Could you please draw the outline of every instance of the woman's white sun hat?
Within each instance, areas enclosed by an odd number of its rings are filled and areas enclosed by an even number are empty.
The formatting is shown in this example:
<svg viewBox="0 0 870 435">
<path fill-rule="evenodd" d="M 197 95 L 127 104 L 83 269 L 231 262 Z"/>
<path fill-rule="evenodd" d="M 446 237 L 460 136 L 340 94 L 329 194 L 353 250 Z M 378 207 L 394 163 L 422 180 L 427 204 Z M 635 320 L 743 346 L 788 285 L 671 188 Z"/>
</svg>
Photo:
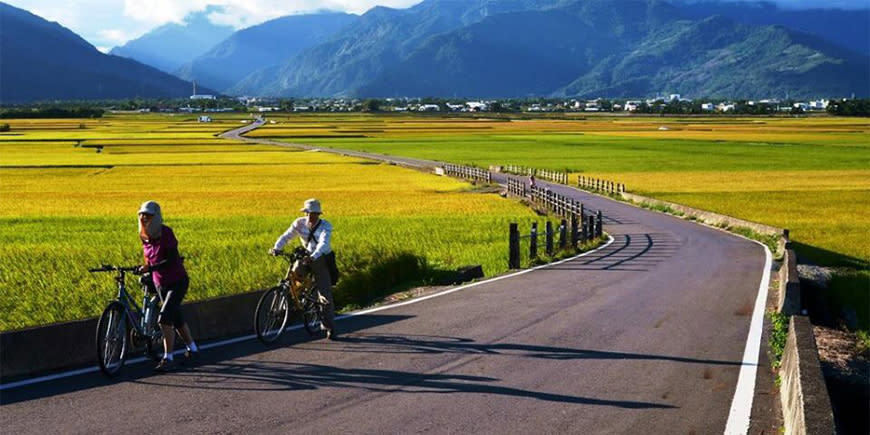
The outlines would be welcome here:
<svg viewBox="0 0 870 435">
<path fill-rule="evenodd" d="M 138 213 L 143 213 L 148 214 L 153 216 L 160 215 L 161 211 L 160 207 L 158 203 L 154 201 L 145 201 L 140 207 Z"/>
<path fill-rule="evenodd" d="M 301 210 L 302 212 L 311 213 L 322 213 L 321 204 L 319 200 L 311 198 L 305 201 L 302 209 Z"/>
</svg>

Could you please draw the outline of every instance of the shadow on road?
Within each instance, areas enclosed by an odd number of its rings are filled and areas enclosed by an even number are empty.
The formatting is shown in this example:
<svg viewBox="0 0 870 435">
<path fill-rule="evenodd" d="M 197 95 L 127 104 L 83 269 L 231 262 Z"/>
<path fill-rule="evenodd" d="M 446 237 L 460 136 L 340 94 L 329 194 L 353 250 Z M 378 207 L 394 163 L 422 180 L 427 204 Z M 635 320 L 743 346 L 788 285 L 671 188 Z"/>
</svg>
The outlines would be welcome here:
<svg viewBox="0 0 870 435">
<path fill-rule="evenodd" d="M 126 382 L 134 382 L 155 376 L 153 369 L 155 363 L 149 359 L 139 363 L 129 363 L 130 360 L 140 357 L 139 352 L 127 356 L 128 361 L 117 378 L 113 379 L 106 378 L 98 371 L 15 388 L 0 392 L 0 405 L 4 405 L 108 386 Z M 298 346 L 312 341 L 321 340 L 320 336 L 310 336 L 303 329 L 287 330 L 274 345 L 267 346 L 254 339 L 244 341 L 212 349 L 203 350 L 203 354 L 208 361 L 225 361 L 268 352 L 278 347 L 293 345 Z M 350 333 L 407 319 L 410 316 L 400 315 L 389 315 L 370 314 L 357 316 L 341 323 L 342 332 Z"/>
<path fill-rule="evenodd" d="M 139 379 L 135 381 L 143 384 L 186 389 L 208 389 L 238 391 L 311 390 L 325 388 L 346 388 L 363 390 L 367 392 L 396 392 L 405 394 L 426 393 L 479 393 L 528 398 L 547 401 L 636 409 L 657 408 L 675 408 L 667 404 L 632 401 L 610 400 L 521 389 L 497 384 L 502 380 L 491 377 L 444 373 L 422 373 L 392 370 L 340 367 L 331 365 L 245 359 L 236 359 L 231 361 L 208 364 L 193 371 L 177 373 L 170 376 Z M 509 343 L 477 343 L 468 338 L 419 335 L 396 335 L 359 332 L 342 336 L 340 341 L 323 345 L 318 342 L 306 343 L 296 347 L 299 351 L 375 354 L 450 354 L 525 357 L 554 360 L 591 359 L 634 360 L 657 360 L 693 364 L 737 366 L 742 362 L 703 359 L 664 355 L 655 355 Z"/>
<path fill-rule="evenodd" d="M 568 262 L 551 266 L 542 270 L 592 270 L 615 271 L 646 271 L 670 257 L 677 251 L 680 245 L 668 235 L 643 233 L 641 234 L 623 234 L 615 235 L 613 244 L 590 255 Z"/>
<path fill-rule="evenodd" d="M 695 364 L 737 366 L 742 365 L 741 361 L 716 360 L 664 355 L 644 354 L 559 347 L 509 343 L 478 343 L 469 338 L 414 335 L 396 335 L 359 332 L 343 336 L 339 342 L 342 346 L 334 348 L 335 352 L 387 353 L 406 354 L 470 354 L 499 355 L 556 360 L 610 359 L 617 360 L 656 360 Z M 319 352 L 326 349 L 318 348 Z"/>
<path fill-rule="evenodd" d="M 187 389 L 205 389 L 255 391 L 311 390 L 325 388 L 355 389 L 376 393 L 428 394 L 475 393 L 527 398 L 555 402 L 617 407 L 630 409 L 675 408 L 673 405 L 635 401 L 605 400 L 586 397 L 533 391 L 494 384 L 500 379 L 480 376 L 445 374 L 428 374 L 402 371 L 338 367 L 327 365 L 268 361 L 236 360 L 232 362 L 211 365 L 191 372 L 178 373 L 171 377 L 157 377 L 136 381 L 144 384 Z"/>
</svg>

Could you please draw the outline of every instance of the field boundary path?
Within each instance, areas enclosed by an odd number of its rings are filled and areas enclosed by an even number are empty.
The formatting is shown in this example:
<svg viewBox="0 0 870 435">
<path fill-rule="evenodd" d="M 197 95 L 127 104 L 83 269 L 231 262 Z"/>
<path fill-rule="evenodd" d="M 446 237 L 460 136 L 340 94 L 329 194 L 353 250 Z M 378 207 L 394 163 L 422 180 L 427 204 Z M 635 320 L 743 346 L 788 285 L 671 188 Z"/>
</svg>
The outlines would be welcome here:
<svg viewBox="0 0 870 435">
<path fill-rule="evenodd" d="M 770 253 L 760 244 L 720 231 L 555 184 L 547 184 L 553 191 L 582 201 L 589 210 L 601 210 L 612 242 L 603 249 L 565 261 L 469 285 L 430 297 L 362 312 L 340 319 L 337 326 L 342 333 L 340 341 L 312 340 L 293 330 L 272 348 L 250 340 L 207 351 L 200 367 L 157 376 L 141 365 L 128 367 L 121 382 L 107 382 L 94 373 L 1 393 L 0 426 L 10 433 L 116 433 L 120 428 L 169 427 L 178 432 L 300 433 L 304 432 L 357 433 L 436 432 L 485 433 L 746 433 L 749 428 L 764 306 L 770 270 Z M 342 150 L 321 150 L 423 169 L 441 165 L 437 162 Z M 239 136 L 263 123 L 258 121 L 221 137 L 296 148 L 321 148 Z M 146 406 L 125 406 L 122 423 L 115 405 L 135 399 Z M 494 174 L 494 182 L 505 183 L 506 174 Z"/>
</svg>

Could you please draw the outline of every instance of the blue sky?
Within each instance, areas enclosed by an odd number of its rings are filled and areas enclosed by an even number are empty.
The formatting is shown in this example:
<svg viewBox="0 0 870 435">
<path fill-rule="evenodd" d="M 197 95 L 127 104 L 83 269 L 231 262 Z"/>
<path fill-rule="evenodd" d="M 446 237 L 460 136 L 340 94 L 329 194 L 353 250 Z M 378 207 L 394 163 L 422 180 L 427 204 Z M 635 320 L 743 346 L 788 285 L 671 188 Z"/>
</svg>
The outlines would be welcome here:
<svg viewBox="0 0 870 435">
<path fill-rule="evenodd" d="M 230 25 L 238 29 L 252 26 L 277 17 L 326 9 L 360 14 L 377 5 L 399 8 L 404 8 L 417 4 L 422 0 L 6 0 L 9 4 L 29 11 L 50 21 L 55 21 L 75 32 L 102 51 L 107 51 L 113 47 L 139 37 L 158 26 L 171 22 L 182 23 L 185 16 L 191 13 L 205 10 L 208 5 L 219 5 L 223 11 L 209 16 L 213 23 Z M 822 7 L 863 8 L 870 7 L 870 0 L 775 0 L 780 6 L 792 8 Z M 742 1 L 759 1 L 755 0 L 737 0 Z"/>
</svg>

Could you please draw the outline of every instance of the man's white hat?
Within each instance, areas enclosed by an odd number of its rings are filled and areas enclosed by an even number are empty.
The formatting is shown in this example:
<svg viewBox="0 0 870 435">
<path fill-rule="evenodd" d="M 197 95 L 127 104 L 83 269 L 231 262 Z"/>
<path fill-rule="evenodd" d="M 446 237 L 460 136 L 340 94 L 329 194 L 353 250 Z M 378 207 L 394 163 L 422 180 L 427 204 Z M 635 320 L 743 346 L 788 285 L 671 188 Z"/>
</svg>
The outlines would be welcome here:
<svg viewBox="0 0 870 435">
<path fill-rule="evenodd" d="M 311 213 L 322 213 L 321 204 L 319 200 L 315 199 L 309 199 L 304 202 L 304 206 L 301 210 L 302 212 Z"/>
</svg>

